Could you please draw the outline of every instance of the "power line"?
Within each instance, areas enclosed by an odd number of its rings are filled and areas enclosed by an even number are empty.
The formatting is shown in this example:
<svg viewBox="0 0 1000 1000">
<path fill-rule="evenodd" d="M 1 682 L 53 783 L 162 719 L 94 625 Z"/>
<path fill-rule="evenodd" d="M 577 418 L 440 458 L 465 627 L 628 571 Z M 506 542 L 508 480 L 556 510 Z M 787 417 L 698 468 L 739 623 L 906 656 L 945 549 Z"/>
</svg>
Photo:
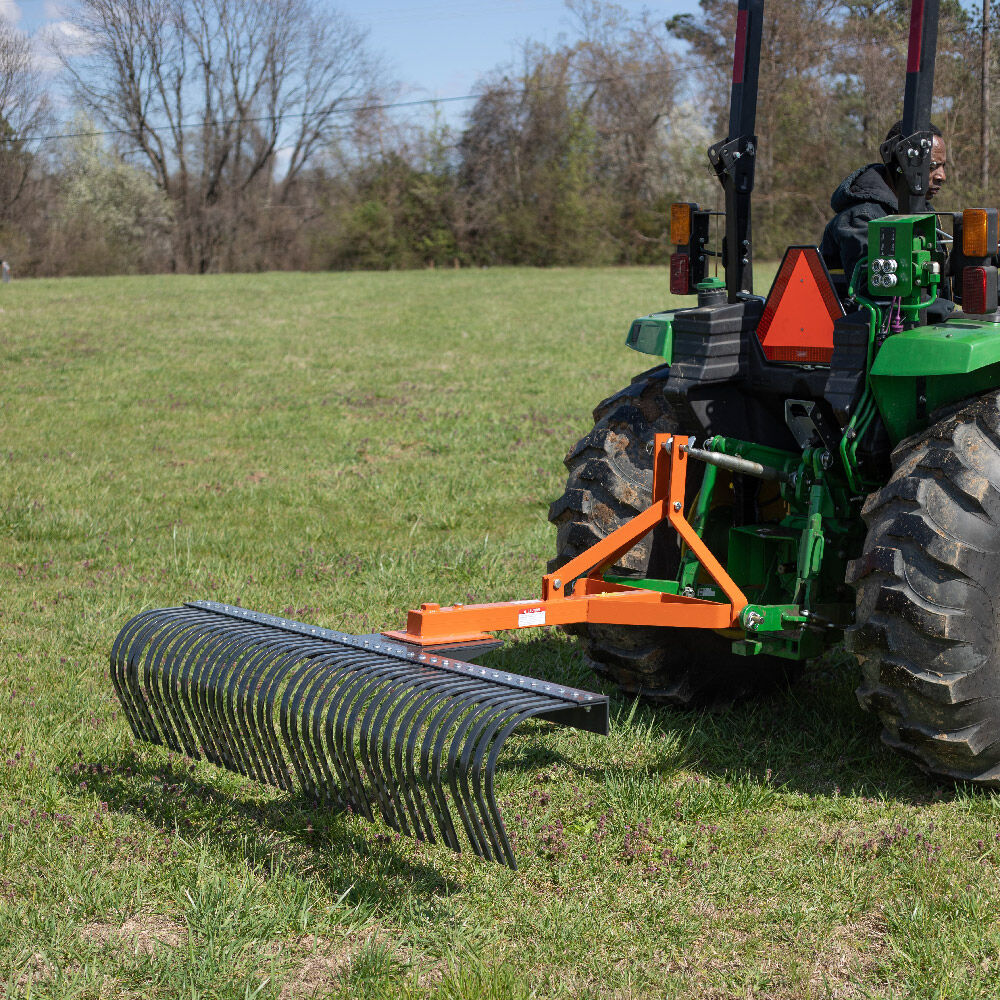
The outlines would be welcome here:
<svg viewBox="0 0 1000 1000">
<path fill-rule="evenodd" d="M 432 98 L 332 109 L 328 114 L 335 115 L 360 114 L 423 106 L 472 101 L 488 96 L 517 96 L 526 94 L 533 90 L 571 89 L 610 83 L 632 81 L 663 75 L 666 70 L 652 70 L 647 72 L 543 85 L 533 88 L 523 87 L 439 98 Z M 277 123 L 309 117 L 317 112 L 301 112 L 239 118 L 192 121 L 174 126 L 164 125 L 155 130 L 148 127 L 136 129 L 121 128 L 20 137 L 16 137 L 16 141 L 24 143 L 122 135 L 132 136 L 141 131 L 171 130 L 175 128 L 184 131 L 198 128 L 267 123 Z"/>
</svg>

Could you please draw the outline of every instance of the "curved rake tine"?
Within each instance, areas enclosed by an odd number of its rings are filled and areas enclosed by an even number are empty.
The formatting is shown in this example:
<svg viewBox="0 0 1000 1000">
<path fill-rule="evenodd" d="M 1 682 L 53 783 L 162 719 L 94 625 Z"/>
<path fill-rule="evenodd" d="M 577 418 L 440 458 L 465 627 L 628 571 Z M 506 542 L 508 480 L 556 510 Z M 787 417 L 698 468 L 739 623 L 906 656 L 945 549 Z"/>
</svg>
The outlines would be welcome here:
<svg viewBox="0 0 1000 1000">
<path fill-rule="evenodd" d="M 411 835 L 410 826 L 407 822 L 408 807 L 404 805 L 399 793 L 400 783 L 392 780 L 393 774 L 390 761 L 384 749 L 391 733 L 386 717 L 392 710 L 394 718 L 407 707 L 413 682 L 413 672 L 407 663 L 394 670 L 390 684 L 370 703 L 362 724 L 362 746 L 365 759 L 391 799 L 396 820 L 392 825 L 406 835 Z M 419 826 L 411 812 L 408 817 L 414 822 L 414 829 L 419 831 Z M 380 742 L 384 750 L 379 753 Z"/>
<path fill-rule="evenodd" d="M 233 702 L 235 691 L 244 672 L 252 669 L 258 650 L 270 648 L 269 637 L 254 630 L 237 630 L 229 626 L 224 630 L 202 625 L 205 647 L 205 655 L 200 672 L 202 704 L 217 747 L 228 757 L 231 768 L 250 777 L 255 776 L 256 760 L 243 738 L 243 728 Z"/>
<path fill-rule="evenodd" d="M 434 707 L 436 695 L 441 698 L 439 679 L 415 673 L 410 689 L 410 697 L 399 701 L 396 708 L 386 722 L 382 740 L 381 751 L 386 772 L 394 774 L 397 783 L 401 786 L 417 839 L 435 841 L 434 832 L 426 811 L 413 765 L 413 750 L 421 722 Z M 390 737 L 395 734 L 394 747 L 394 771 L 390 757 Z M 405 766 L 403 761 L 404 739 L 408 754 Z"/>
<path fill-rule="evenodd" d="M 271 745 L 273 754 L 279 763 L 279 769 L 289 790 L 294 787 L 289 770 L 289 763 L 301 782 L 303 764 L 289 738 L 287 727 L 287 715 L 280 705 L 284 701 L 282 685 L 294 686 L 294 671 L 302 659 L 300 647 L 288 635 L 275 635 L 265 649 L 262 657 L 260 691 L 257 701 L 258 722 Z M 278 722 L 276 725 L 274 714 L 278 702 Z"/>
<path fill-rule="evenodd" d="M 271 630 L 254 637 L 253 648 L 242 655 L 240 669 L 233 672 L 228 685 L 227 698 L 237 731 L 245 734 L 248 757 L 262 773 L 269 768 L 280 777 L 276 784 L 285 783 L 290 789 L 292 785 L 278 742 L 272 738 L 268 727 L 263 727 L 265 736 L 261 738 L 252 713 L 245 705 L 241 711 L 237 710 L 237 703 L 245 685 L 253 685 L 255 690 L 264 678 L 274 680 L 276 675 L 269 675 L 268 671 L 275 670 L 283 677 L 291 673 L 286 692 L 293 689 L 301 673 L 296 668 L 302 661 L 301 644 L 287 637 L 275 636 Z M 294 756 L 294 746 L 289 744 L 294 766 L 303 787 L 309 789 L 309 782 L 302 769 L 302 762 Z M 288 669 L 281 672 L 281 664 Z"/>
<path fill-rule="evenodd" d="M 273 640 L 252 630 L 248 636 L 233 629 L 234 645 L 228 648 L 226 655 L 231 661 L 235 660 L 233 667 L 228 673 L 223 710 L 230 723 L 235 745 L 244 762 L 243 774 L 258 780 L 266 780 L 267 751 L 255 737 L 252 725 L 252 715 L 246 712 L 241 696 L 246 679 L 254 677 L 258 667 L 262 649 L 270 649 Z"/>
<path fill-rule="evenodd" d="M 257 690 L 260 680 L 269 664 L 273 653 L 273 636 L 269 630 L 261 629 L 236 630 L 231 622 L 232 645 L 218 647 L 219 655 L 238 662 L 229 673 L 226 689 L 225 708 L 231 721 L 237 745 L 243 755 L 247 768 L 244 773 L 259 780 L 291 789 L 291 781 L 275 753 L 268 732 L 259 730 L 247 692 Z"/>
<path fill-rule="evenodd" d="M 175 696 L 174 689 L 179 680 L 178 664 L 182 659 L 185 651 L 196 639 L 197 633 L 192 630 L 191 614 L 172 615 L 172 620 L 159 632 L 147 651 L 143 672 L 147 685 L 159 689 L 161 698 L 166 704 L 168 712 L 181 739 L 185 744 L 196 743 L 192 738 L 191 728 L 185 719 L 181 699 Z M 164 735 L 170 748 L 183 753 L 183 748 L 170 731 L 165 729 Z"/>
<path fill-rule="evenodd" d="M 392 692 L 394 683 L 403 668 L 398 660 L 379 661 L 370 656 L 365 664 L 366 685 L 357 691 L 349 711 L 339 717 L 343 719 L 343 740 L 346 747 L 352 749 L 357 745 L 360 761 L 361 771 L 369 780 L 381 814 L 390 826 L 396 827 L 396 805 L 384 779 L 369 755 L 369 731 L 373 714 L 383 699 Z"/>
<path fill-rule="evenodd" d="M 287 790 L 291 786 L 291 781 L 279 750 L 272 739 L 271 734 L 264 722 L 263 692 L 265 688 L 264 679 L 271 662 L 269 647 L 258 641 L 247 657 L 246 665 L 236 689 L 236 702 L 242 706 L 243 722 L 248 741 L 258 749 L 258 765 L 262 775 L 261 780 Z"/>
<path fill-rule="evenodd" d="M 293 643 L 289 648 L 289 668 L 285 676 L 284 687 L 278 702 L 280 727 L 283 740 L 302 790 L 309 798 L 315 798 L 315 786 L 309 771 L 308 762 L 300 751 L 294 717 L 289 710 L 303 681 L 308 675 L 308 670 L 303 670 L 301 651 L 298 645 Z M 272 655 L 276 655 L 278 651 L 272 648 Z"/>
<path fill-rule="evenodd" d="M 351 678 L 345 683 L 336 700 L 336 715 L 332 710 L 327 714 L 327 737 L 336 747 L 339 758 L 343 761 L 350 780 L 349 788 L 352 794 L 351 806 L 368 819 L 374 819 L 375 813 L 365 787 L 364 776 L 354 752 L 352 731 L 348 729 L 348 721 L 355 716 L 355 702 L 365 694 L 369 679 L 364 667 L 364 658 L 353 658 Z"/>
<path fill-rule="evenodd" d="M 221 757 L 229 768 L 249 776 L 253 775 L 253 766 L 249 759 L 249 754 L 241 739 L 235 713 L 231 718 L 227 710 L 227 683 L 233 674 L 238 674 L 248 667 L 247 658 L 252 655 L 257 643 L 267 639 L 252 630 L 240 632 L 229 626 L 222 628 L 215 622 L 204 621 L 197 625 L 201 655 L 193 661 L 190 679 L 194 697 L 193 702 L 215 753 Z"/>
<path fill-rule="evenodd" d="M 370 659 L 366 665 L 369 681 L 368 686 L 359 695 L 348 718 L 345 739 L 347 746 L 355 747 L 355 730 L 358 730 L 357 745 L 363 773 L 368 777 L 381 815 L 390 826 L 396 827 L 395 806 L 384 781 L 369 757 L 367 735 L 373 713 L 384 697 L 391 692 L 394 679 L 399 674 L 399 665 L 391 660 L 388 666 L 378 665 Z"/>
<path fill-rule="evenodd" d="M 203 619 L 192 623 L 192 641 L 184 670 L 187 679 L 189 704 L 202 736 L 203 750 L 207 759 L 220 766 L 226 766 L 231 759 L 223 735 L 218 729 L 211 704 L 212 696 L 210 689 L 211 680 L 220 665 L 224 664 L 227 644 L 233 642 L 232 633 L 219 622 L 210 623 Z"/>
<path fill-rule="evenodd" d="M 440 692 L 440 701 L 432 705 L 434 714 L 428 716 L 420 748 L 420 781 L 427 791 L 438 821 L 439 829 L 445 842 L 452 850 L 461 851 L 461 846 L 441 780 L 439 751 L 434 749 L 439 735 L 442 741 L 446 736 L 454 716 L 461 714 L 464 708 L 487 690 L 486 686 L 471 679 L 462 679 L 461 683 L 450 685 Z"/>
<path fill-rule="evenodd" d="M 414 719 L 404 720 L 401 735 L 409 725 L 410 733 L 407 743 L 406 773 L 408 785 L 418 790 L 423 787 L 438 824 L 438 828 L 447 845 L 455 850 L 459 849 L 457 837 L 443 790 L 429 776 L 427 766 L 427 748 L 448 708 L 456 698 L 477 689 L 476 681 L 466 678 L 460 678 L 443 690 L 438 682 L 432 681 L 438 689 L 430 691 L 426 702 Z M 421 748 L 421 772 L 419 778 L 416 773 L 417 744 L 422 732 L 424 736 Z M 401 739 L 397 744 L 397 759 L 402 751 Z M 432 718 L 434 712 L 439 713 Z"/>
<path fill-rule="evenodd" d="M 465 714 L 451 734 L 446 762 L 443 761 L 451 793 L 465 824 L 474 853 L 488 860 L 493 859 L 489 840 L 471 796 L 467 794 L 458 772 L 458 753 L 467 738 L 471 742 L 476 739 L 476 735 L 487 727 L 489 722 L 509 701 L 510 693 L 505 691 L 483 701 L 479 701 Z"/>
<path fill-rule="evenodd" d="M 503 745 L 512 732 L 527 719 L 545 712 L 546 708 L 534 708 L 520 713 L 512 719 L 498 735 L 493 742 L 485 770 L 485 798 L 494 819 L 495 826 L 501 836 L 508 865 L 516 870 L 516 864 L 495 799 L 494 778 L 496 764 Z"/>
<path fill-rule="evenodd" d="M 335 713 L 339 707 L 345 681 L 350 675 L 350 670 L 340 658 L 336 658 L 331 654 L 330 660 L 335 661 L 328 665 L 328 675 L 322 687 L 315 696 L 321 709 L 317 708 L 313 716 L 313 736 L 317 747 L 326 747 L 326 754 L 332 762 L 339 784 L 336 794 L 342 807 L 350 806 L 354 808 L 355 795 L 350 765 L 346 762 L 333 732 L 335 721 Z"/>
<path fill-rule="evenodd" d="M 215 647 L 212 641 L 212 631 L 219 632 L 221 623 L 204 621 L 189 614 L 176 624 L 187 632 L 176 636 L 174 645 L 169 650 L 167 665 L 176 679 L 180 695 L 177 700 L 178 716 L 186 710 L 192 725 L 184 726 L 193 739 L 194 733 L 198 733 L 203 751 L 208 759 L 220 755 L 213 732 L 200 712 L 192 709 L 190 686 L 190 673 L 192 665 L 201 662 Z"/>
<path fill-rule="evenodd" d="M 132 650 L 134 645 L 143 641 L 139 638 L 155 626 L 161 612 L 154 610 L 137 615 L 124 626 L 113 643 L 109 659 L 111 680 L 133 734 L 137 740 L 148 740 L 148 735 L 151 731 L 147 723 L 148 711 L 137 696 L 130 667 L 133 657 Z"/>
<path fill-rule="evenodd" d="M 342 805 L 343 798 L 337 786 L 342 779 L 338 767 L 338 762 L 329 755 L 337 774 L 335 778 L 328 763 L 328 754 L 324 752 L 321 734 L 321 725 L 324 707 L 339 676 L 335 657 L 321 654 L 312 657 L 309 661 L 312 672 L 308 683 L 305 687 L 301 708 L 296 710 L 297 715 L 301 714 L 301 725 L 297 733 L 306 753 L 316 772 L 317 791 L 322 789 L 325 801 Z"/>
<path fill-rule="evenodd" d="M 490 700 L 507 698 L 507 691 L 498 694 L 496 688 L 486 685 L 484 690 L 480 689 L 474 690 L 467 695 L 454 700 L 448 712 L 441 720 L 434 743 L 434 749 L 432 759 L 432 780 L 442 802 L 446 801 L 442 781 L 442 762 L 445 742 L 454 725 L 458 724 L 463 715 L 476 709 L 481 703 L 481 697 Z M 482 848 L 476 831 L 461 796 L 452 788 L 452 799 L 474 852 L 482 857 Z M 494 699 L 488 699 L 492 693 Z M 428 744 L 425 738 L 425 749 Z"/>
<path fill-rule="evenodd" d="M 169 746 L 170 732 L 169 724 L 165 724 L 162 707 L 151 691 L 151 660 L 162 644 L 171 642 L 177 632 L 174 621 L 160 617 L 138 637 L 131 647 L 129 669 L 136 698 L 143 709 L 147 725 L 155 736 L 151 741 L 161 745 L 165 743 Z"/>
<path fill-rule="evenodd" d="M 160 633 L 156 647 L 156 656 L 149 669 L 160 675 L 160 682 L 166 693 L 166 700 L 171 710 L 171 715 L 190 756 L 199 757 L 197 733 L 191 722 L 189 714 L 185 714 L 185 704 L 187 696 L 183 666 L 186 662 L 186 653 L 198 644 L 198 634 L 190 628 L 189 622 L 175 618 L 172 624 L 172 633 L 168 636 L 166 628 Z"/>
<path fill-rule="evenodd" d="M 449 754 L 450 777 L 453 785 L 457 782 L 471 815 L 476 816 L 483 841 L 490 842 L 483 855 L 489 859 L 500 861 L 504 859 L 503 849 L 494 826 L 495 817 L 484 805 L 480 796 L 476 796 L 470 786 L 470 778 L 475 778 L 470 766 L 474 749 L 488 745 L 492 737 L 507 719 L 526 709 L 534 707 L 543 708 L 545 701 L 529 694 L 524 694 L 520 697 L 509 698 L 486 717 L 481 718 L 466 739 L 460 741 L 457 735 Z M 462 751 L 457 767 L 455 760 L 459 746 Z"/>
<path fill-rule="evenodd" d="M 487 828 L 491 833 L 496 859 L 502 859 L 512 868 L 516 869 L 516 862 L 495 799 L 493 785 L 493 773 L 502 745 L 515 729 L 533 715 L 546 711 L 549 706 L 535 698 L 532 703 L 509 707 L 504 714 L 495 719 L 478 743 L 471 769 L 464 773 L 472 775 L 475 797 L 483 816 L 488 817 Z M 481 781 L 484 757 L 488 748 L 492 748 L 486 767 L 486 790 L 484 795 Z M 466 753 L 471 752 L 472 746 L 471 742 L 466 749 Z"/>
<path fill-rule="evenodd" d="M 123 702 L 130 724 L 137 739 L 155 743 L 159 741 L 159 734 L 142 692 L 137 665 L 147 640 L 160 626 L 160 613 L 152 612 L 134 619 L 123 629 L 113 654 L 115 665 L 112 672 L 118 675 L 122 691 L 128 696 Z"/>
<path fill-rule="evenodd" d="M 206 759 L 214 762 L 220 755 L 202 712 L 199 698 L 193 690 L 193 679 L 200 670 L 200 664 L 208 654 L 209 646 L 196 626 L 204 622 L 204 616 L 197 616 L 185 608 L 188 628 L 187 636 L 179 642 L 173 651 L 174 669 L 177 681 L 180 709 L 187 721 L 191 737 Z M 216 627 L 221 627 L 221 622 L 215 622 Z"/>
<path fill-rule="evenodd" d="M 129 645 L 135 631 L 141 629 L 146 621 L 156 617 L 157 611 L 147 611 L 135 616 L 124 625 L 114 640 L 109 656 L 109 675 L 116 694 L 122 706 L 125 717 L 136 738 L 141 738 L 137 724 L 138 718 L 125 672 Z"/>
<path fill-rule="evenodd" d="M 453 797 L 464 804 L 465 810 L 476 831 L 476 840 L 472 840 L 475 850 L 477 842 L 480 848 L 475 852 L 488 860 L 499 859 L 492 849 L 493 840 L 488 831 L 491 821 L 487 814 L 481 814 L 468 783 L 468 766 L 472 750 L 497 716 L 529 704 L 538 704 L 538 700 L 530 695 L 505 691 L 480 703 L 464 719 L 453 735 L 448 755 L 447 772 Z M 464 751 L 459 762 L 459 750 Z"/>
<path fill-rule="evenodd" d="M 293 644 L 289 643 L 279 649 L 262 644 L 259 654 L 260 663 L 255 672 L 260 674 L 255 701 L 257 724 L 271 755 L 279 780 L 279 786 L 291 792 L 294 787 L 286 751 L 282 744 L 280 732 L 274 721 L 274 705 L 285 679 L 298 661 Z"/>
<path fill-rule="evenodd" d="M 202 671 L 202 678 L 206 678 L 203 690 L 203 703 L 207 714 L 227 761 L 226 766 L 230 769 L 246 775 L 250 770 L 242 755 L 239 737 L 227 712 L 226 697 L 226 682 L 234 670 L 238 670 L 246 645 L 240 633 L 228 627 L 217 635 L 210 626 L 202 626 L 207 634 L 211 632 L 212 638 L 206 641 L 211 643 L 214 655 L 207 660 Z"/>
<path fill-rule="evenodd" d="M 164 689 L 164 663 L 172 658 L 174 646 L 181 640 L 185 633 L 186 625 L 181 614 L 162 621 L 162 626 L 155 636 L 150 637 L 141 670 L 143 689 L 159 720 L 162 740 L 171 749 L 177 752 L 185 751 L 171 721 L 174 700 L 169 691 L 169 682 Z M 174 717 L 172 722 L 184 729 L 182 721 Z M 141 673 L 137 666 L 137 677 Z"/>
<path fill-rule="evenodd" d="M 309 795 L 318 801 L 320 788 L 325 785 L 325 774 L 308 739 L 307 711 L 303 706 L 303 698 L 310 704 L 315 685 L 322 678 L 323 666 L 312 653 L 320 651 L 300 642 L 297 652 L 300 662 L 294 679 L 289 682 L 282 700 L 282 723 L 290 748 L 293 748 L 300 763 L 301 775 L 311 774 L 307 784 L 303 777 L 303 786 Z"/>
</svg>

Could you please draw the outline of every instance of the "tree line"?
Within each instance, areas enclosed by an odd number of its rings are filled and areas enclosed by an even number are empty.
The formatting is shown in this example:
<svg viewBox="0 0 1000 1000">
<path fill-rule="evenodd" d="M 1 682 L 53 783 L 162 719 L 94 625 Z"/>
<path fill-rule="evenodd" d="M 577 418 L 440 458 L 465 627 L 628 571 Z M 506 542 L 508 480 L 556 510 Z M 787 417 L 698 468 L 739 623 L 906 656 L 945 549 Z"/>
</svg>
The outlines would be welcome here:
<svg viewBox="0 0 1000 1000">
<path fill-rule="evenodd" d="M 515 61 L 485 73 L 458 124 L 433 105 L 405 100 L 359 27 L 317 0 L 77 0 L 65 28 L 50 46 L 59 70 L 39 69 L 37 44 L 0 19 L 0 253 L 23 275 L 294 269 L 369 269 L 455 266 L 662 263 L 669 252 L 669 204 L 681 200 L 721 209 L 721 191 L 708 166 L 706 147 L 726 134 L 736 0 L 698 0 L 690 12 L 664 20 L 647 11 L 637 15 L 605 0 L 566 0 L 573 29 L 552 46 L 525 42 Z M 819 241 L 833 188 L 852 169 L 877 158 L 878 143 L 901 112 L 909 0 L 767 0 L 758 109 L 760 147 L 754 208 L 757 254 L 775 257 L 786 244 Z M 933 116 L 949 140 L 949 181 L 938 209 L 1000 203 L 1000 185 L 988 151 L 1000 111 L 990 106 L 990 81 L 1000 68 L 988 35 L 1000 3 L 942 0 Z"/>
</svg>

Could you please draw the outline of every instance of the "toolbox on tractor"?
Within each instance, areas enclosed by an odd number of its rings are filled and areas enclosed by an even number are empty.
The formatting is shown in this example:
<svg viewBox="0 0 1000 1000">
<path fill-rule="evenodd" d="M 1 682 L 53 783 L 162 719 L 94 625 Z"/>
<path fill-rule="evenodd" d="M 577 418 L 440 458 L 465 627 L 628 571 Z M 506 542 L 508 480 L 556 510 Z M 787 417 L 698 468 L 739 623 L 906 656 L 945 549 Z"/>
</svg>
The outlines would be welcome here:
<svg viewBox="0 0 1000 1000">
<path fill-rule="evenodd" d="M 459 833 L 478 855 L 515 865 L 494 795 L 493 776 L 501 746 L 517 725 L 532 717 L 606 733 L 608 698 L 470 663 L 492 646 L 495 631 L 557 625 L 577 633 L 592 667 L 624 691 L 678 706 L 731 697 L 784 678 L 789 669 L 845 639 L 861 662 L 860 702 L 881 719 L 884 740 L 936 774 L 993 785 L 1000 783 L 1000 512 L 1000 316 L 997 286 L 997 210 L 973 208 L 954 215 L 954 246 L 946 254 L 926 199 L 931 148 L 930 113 L 939 0 L 912 0 L 902 137 L 881 150 L 899 194 L 900 212 L 870 223 L 869 251 L 850 275 L 831 276 L 814 246 L 789 247 L 766 301 L 753 293 L 751 202 L 758 148 L 755 120 L 764 0 L 739 0 L 729 134 L 708 152 L 725 194 L 725 240 L 711 246 L 711 214 L 688 202 L 672 209 L 671 290 L 698 298 L 692 307 L 654 313 L 632 323 L 626 345 L 656 357 L 657 365 L 596 407 L 594 428 L 569 450 L 567 490 L 550 508 L 558 545 L 538 595 L 522 601 L 475 605 L 425 603 L 409 613 L 404 629 L 358 637 L 209 601 L 142 613 L 125 626 L 112 647 L 112 678 L 135 735 L 323 802 L 382 819 L 403 833 L 460 847 Z M 947 284 L 964 309 L 935 324 L 926 312 Z M 724 264 L 725 282 L 708 276 L 712 255 Z"/>
</svg>

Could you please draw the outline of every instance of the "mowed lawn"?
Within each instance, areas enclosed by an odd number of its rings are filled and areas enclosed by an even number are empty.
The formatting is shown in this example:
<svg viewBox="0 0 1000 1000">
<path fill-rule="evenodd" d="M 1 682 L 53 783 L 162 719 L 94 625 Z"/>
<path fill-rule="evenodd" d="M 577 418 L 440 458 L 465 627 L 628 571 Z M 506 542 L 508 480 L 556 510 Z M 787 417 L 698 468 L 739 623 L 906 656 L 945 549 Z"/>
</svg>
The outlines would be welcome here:
<svg viewBox="0 0 1000 1000">
<path fill-rule="evenodd" d="M 855 704 L 856 667 L 842 652 L 811 666 L 788 692 L 719 713 L 677 713 L 614 700 L 609 739 L 532 723 L 508 742 L 497 779 L 501 808 L 516 839 L 520 872 L 398 837 L 386 827 L 332 814 L 213 767 L 134 741 L 112 694 L 106 658 L 116 631 L 138 610 L 209 597 L 357 633 L 397 625 L 417 602 L 533 597 L 555 542 L 546 507 L 564 488 L 563 454 L 589 428 L 591 407 L 649 365 L 622 343 L 632 317 L 670 305 L 665 270 L 494 270 L 414 273 L 179 277 L 14 282 L 0 291 L 0 997 L 78 998 L 509 997 L 968 997 L 1000 995 L 1000 798 L 932 782 L 879 745 L 877 723 Z M 574 641 L 552 630 L 512 640 L 489 661 L 521 672 L 593 687 Z"/>
</svg>

